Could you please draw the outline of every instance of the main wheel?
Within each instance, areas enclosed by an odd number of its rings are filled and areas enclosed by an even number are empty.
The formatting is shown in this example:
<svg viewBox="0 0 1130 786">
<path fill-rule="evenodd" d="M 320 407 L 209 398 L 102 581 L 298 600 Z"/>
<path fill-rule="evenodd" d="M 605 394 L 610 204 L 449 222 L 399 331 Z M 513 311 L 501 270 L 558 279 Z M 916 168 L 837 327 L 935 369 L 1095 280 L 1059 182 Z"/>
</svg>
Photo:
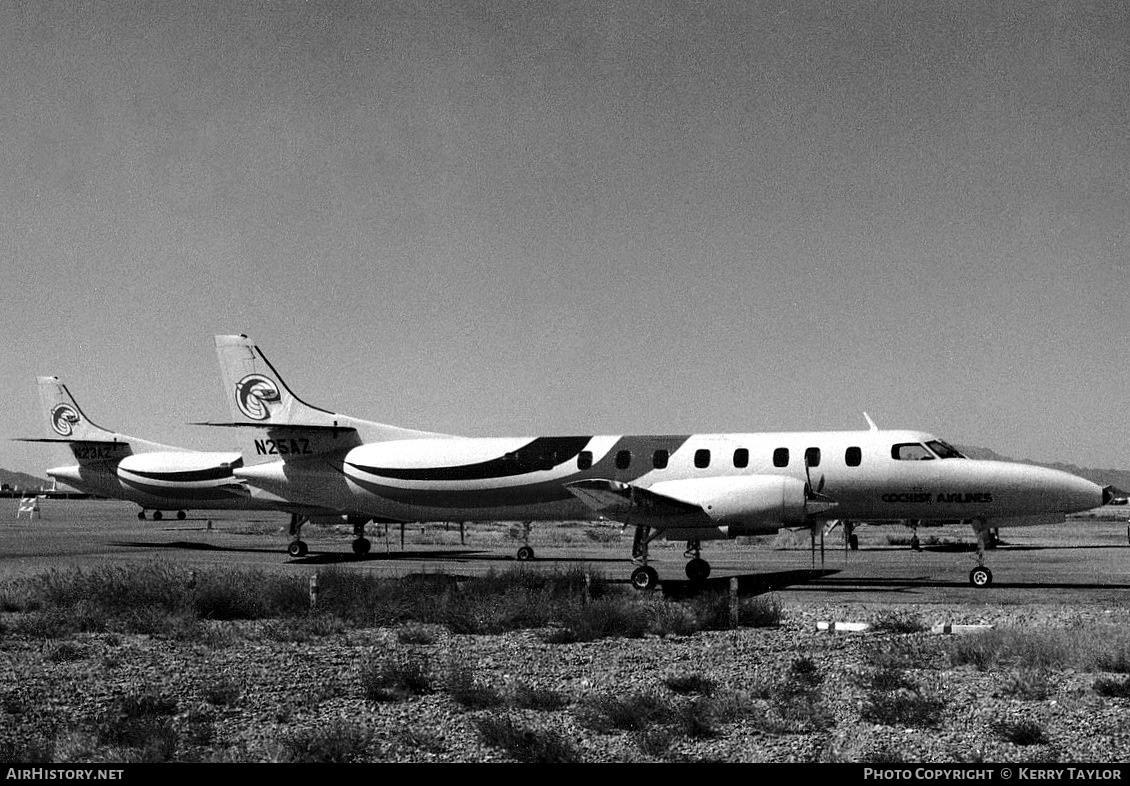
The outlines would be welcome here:
<svg viewBox="0 0 1130 786">
<path fill-rule="evenodd" d="M 516 557 L 520 561 L 529 561 L 535 559 L 535 553 L 533 548 L 527 544 L 518 549 Z"/>
<path fill-rule="evenodd" d="M 368 554 L 371 548 L 371 543 L 367 538 L 359 537 L 353 541 L 352 546 L 353 551 L 356 555 L 361 556 Z"/>
<path fill-rule="evenodd" d="M 655 588 L 658 583 L 658 575 L 656 571 L 649 566 L 642 566 L 635 569 L 631 575 L 631 583 L 636 589 L 643 590 L 650 590 Z"/>
<path fill-rule="evenodd" d="M 146 510 L 142 510 L 138 512 L 137 517 L 140 520 L 146 520 Z M 1128 528 L 1128 540 L 1130 540 L 1130 528 Z"/>
<path fill-rule="evenodd" d="M 687 577 L 692 581 L 703 581 L 709 576 L 711 569 L 710 565 L 706 560 L 699 558 L 693 558 L 686 565 L 685 570 Z"/>
<path fill-rule="evenodd" d="M 159 510 L 155 510 L 152 516 L 153 520 L 158 521 L 163 518 L 163 513 Z"/>
<path fill-rule="evenodd" d="M 988 587 L 992 582 L 992 575 L 990 570 L 986 567 L 982 566 L 978 566 L 971 571 L 969 577 L 970 584 L 975 587 Z"/>
<path fill-rule="evenodd" d="M 176 516 L 178 520 L 184 520 L 186 517 L 186 511 L 182 510 L 181 510 L 177 512 Z"/>
<path fill-rule="evenodd" d="M 306 556 L 307 552 L 307 546 L 304 541 L 296 540 L 288 544 L 287 551 L 290 556 L 294 558 L 300 558 Z"/>
<path fill-rule="evenodd" d="M 848 542 L 850 550 L 858 550 L 858 536 L 854 533 L 849 536 Z"/>
</svg>

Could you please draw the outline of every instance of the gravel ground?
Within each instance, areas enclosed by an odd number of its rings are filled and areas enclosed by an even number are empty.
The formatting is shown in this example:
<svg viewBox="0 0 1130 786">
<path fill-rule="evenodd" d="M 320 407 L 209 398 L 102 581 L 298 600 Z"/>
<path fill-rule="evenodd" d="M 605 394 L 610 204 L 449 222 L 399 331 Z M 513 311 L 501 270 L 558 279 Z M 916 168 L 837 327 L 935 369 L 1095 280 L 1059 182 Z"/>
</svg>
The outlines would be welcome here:
<svg viewBox="0 0 1130 786">
<path fill-rule="evenodd" d="M 821 631 L 818 622 L 876 621 L 875 609 L 796 604 L 784 606 L 779 627 L 569 644 L 546 644 L 544 630 L 493 636 L 457 635 L 433 628 L 346 630 L 306 641 L 286 641 L 281 623 L 207 623 L 207 631 L 186 637 L 96 634 L 61 640 L 25 639 L 9 634 L 0 639 L 1 753 L 10 759 L 86 763 L 162 758 L 180 761 L 246 762 L 342 760 L 397 762 L 485 762 L 552 758 L 588 762 L 681 761 L 774 762 L 1015 762 L 1112 763 L 1130 761 L 1129 699 L 1103 697 L 1092 688 L 1098 677 L 1127 678 L 1089 668 L 1053 668 L 1045 674 L 1008 666 L 984 670 L 951 664 L 949 649 L 979 633 L 899 633 L 877 628 L 859 632 Z M 983 625 L 1084 638 L 1130 627 L 1126 610 L 1029 605 L 944 612 L 937 607 L 903 604 L 897 613 L 927 624 Z M 140 749 L 127 737 L 107 739 L 108 714 L 125 696 L 147 695 L 165 699 L 162 746 Z M 362 688 L 377 663 L 424 663 L 433 691 L 394 701 L 375 701 Z M 868 709 L 879 695 L 910 697 L 941 708 L 934 721 L 878 723 Z M 610 720 L 610 708 L 634 698 L 641 705 L 668 709 L 644 731 Z M 499 697 L 481 708 L 457 700 L 449 678 L 466 673 Z M 552 691 L 566 702 L 559 708 L 523 709 L 511 700 L 517 687 Z M 894 661 L 899 679 L 880 695 L 868 677 Z M 710 695 L 675 692 L 671 677 L 709 680 Z M 509 730 L 515 746 L 487 745 L 484 728 L 490 722 Z M 1029 739 L 1006 738 L 1008 728 L 1029 730 Z"/>
</svg>

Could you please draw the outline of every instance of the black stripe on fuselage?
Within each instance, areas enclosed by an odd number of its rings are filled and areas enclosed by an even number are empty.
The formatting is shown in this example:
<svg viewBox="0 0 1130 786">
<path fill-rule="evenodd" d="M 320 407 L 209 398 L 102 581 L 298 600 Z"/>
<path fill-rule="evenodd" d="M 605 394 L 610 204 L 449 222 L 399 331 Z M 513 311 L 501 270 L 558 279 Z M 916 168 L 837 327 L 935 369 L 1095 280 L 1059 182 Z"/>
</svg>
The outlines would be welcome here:
<svg viewBox="0 0 1130 786">
<path fill-rule="evenodd" d="M 631 436 L 619 438 L 609 451 L 586 470 L 577 469 L 559 478 L 496 488 L 459 488 L 457 481 L 483 479 L 479 477 L 438 478 L 433 476 L 408 478 L 412 480 L 452 480 L 452 487 L 407 488 L 379 483 L 386 470 L 350 464 L 353 468 L 377 476 L 370 478 L 350 474 L 348 479 L 375 496 L 404 505 L 453 509 L 462 508 L 468 509 L 516 507 L 577 501 L 564 485 L 578 480 L 598 478 L 632 482 L 648 472 L 656 471 L 652 463 L 654 450 L 666 450 L 672 454 L 688 440 L 689 435 L 671 436 Z M 624 451 L 631 452 L 632 458 L 629 468 L 616 467 L 617 456 Z M 533 467 L 523 471 L 483 477 L 510 477 L 539 470 Z M 584 441 L 571 458 L 576 457 L 591 438 L 568 438 Z M 549 443 L 558 438 L 542 438 L 529 444 Z M 389 473 L 387 478 L 406 479 Z M 559 466 L 571 460 L 557 462 Z"/>
<path fill-rule="evenodd" d="M 448 467 L 398 468 L 373 467 L 351 464 L 355 469 L 384 478 L 406 481 L 464 481 L 511 477 L 538 471 L 549 470 L 575 459 L 591 438 L 586 436 L 574 437 L 548 437 L 538 438 L 517 450 L 484 462 Z"/>
<path fill-rule="evenodd" d="M 204 487 L 154 486 L 122 478 L 122 485 L 136 493 L 178 504 L 192 503 L 196 504 L 219 501 L 231 501 L 248 497 L 245 487 L 237 484 L 228 484 Z"/>
<path fill-rule="evenodd" d="M 131 475 L 151 480 L 171 482 L 197 482 L 228 479 L 232 478 L 234 469 L 243 465 L 241 459 L 226 467 L 214 467 L 197 470 L 178 471 L 174 472 L 148 471 L 142 471 L 130 469 L 121 469 L 122 472 L 127 472 Z"/>
</svg>

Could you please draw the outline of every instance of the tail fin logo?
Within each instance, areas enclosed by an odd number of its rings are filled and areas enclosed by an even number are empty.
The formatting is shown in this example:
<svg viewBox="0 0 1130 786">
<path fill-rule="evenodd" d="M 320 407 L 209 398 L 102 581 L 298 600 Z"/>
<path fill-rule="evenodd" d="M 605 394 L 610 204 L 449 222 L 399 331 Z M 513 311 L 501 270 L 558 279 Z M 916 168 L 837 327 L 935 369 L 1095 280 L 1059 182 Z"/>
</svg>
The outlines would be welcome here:
<svg viewBox="0 0 1130 786">
<path fill-rule="evenodd" d="M 76 410 L 68 404 L 59 404 L 52 409 L 51 416 L 51 425 L 54 431 L 62 436 L 67 437 L 71 436 L 74 430 L 74 426 L 80 422 L 80 418 Z"/>
<path fill-rule="evenodd" d="M 280 400 L 280 392 L 275 382 L 269 378 L 258 374 L 252 374 L 245 377 L 236 384 L 236 402 L 239 409 L 245 416 L 253 420 L 260 421 L 267 420 L 271 414 L 266 402 L 276 402 Z"/>
</svg>

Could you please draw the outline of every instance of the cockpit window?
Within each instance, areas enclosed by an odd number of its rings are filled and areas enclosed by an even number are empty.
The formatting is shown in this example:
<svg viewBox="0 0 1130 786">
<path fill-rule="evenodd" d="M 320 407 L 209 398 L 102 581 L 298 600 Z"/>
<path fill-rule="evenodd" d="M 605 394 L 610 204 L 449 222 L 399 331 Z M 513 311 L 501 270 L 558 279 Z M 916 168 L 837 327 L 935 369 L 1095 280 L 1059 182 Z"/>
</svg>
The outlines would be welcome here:
<svg viewBox="0 0 1130 786">
<path fill-rule="evenodd" d="M 892 446 L 892 459 L 903 461 L 926 460 L 930 460 L 934 459 L 934 455 L 923 445 L 919 443 L 900 443 Z"/>
<path fill-rule="evenodd" d="M 941 440 L 933 440 L 926 443 L 929 448 L 940 458 L 944 459 L 951 458 L 966 458 L 963 454 L 951 445 Z"/>
</svg>

